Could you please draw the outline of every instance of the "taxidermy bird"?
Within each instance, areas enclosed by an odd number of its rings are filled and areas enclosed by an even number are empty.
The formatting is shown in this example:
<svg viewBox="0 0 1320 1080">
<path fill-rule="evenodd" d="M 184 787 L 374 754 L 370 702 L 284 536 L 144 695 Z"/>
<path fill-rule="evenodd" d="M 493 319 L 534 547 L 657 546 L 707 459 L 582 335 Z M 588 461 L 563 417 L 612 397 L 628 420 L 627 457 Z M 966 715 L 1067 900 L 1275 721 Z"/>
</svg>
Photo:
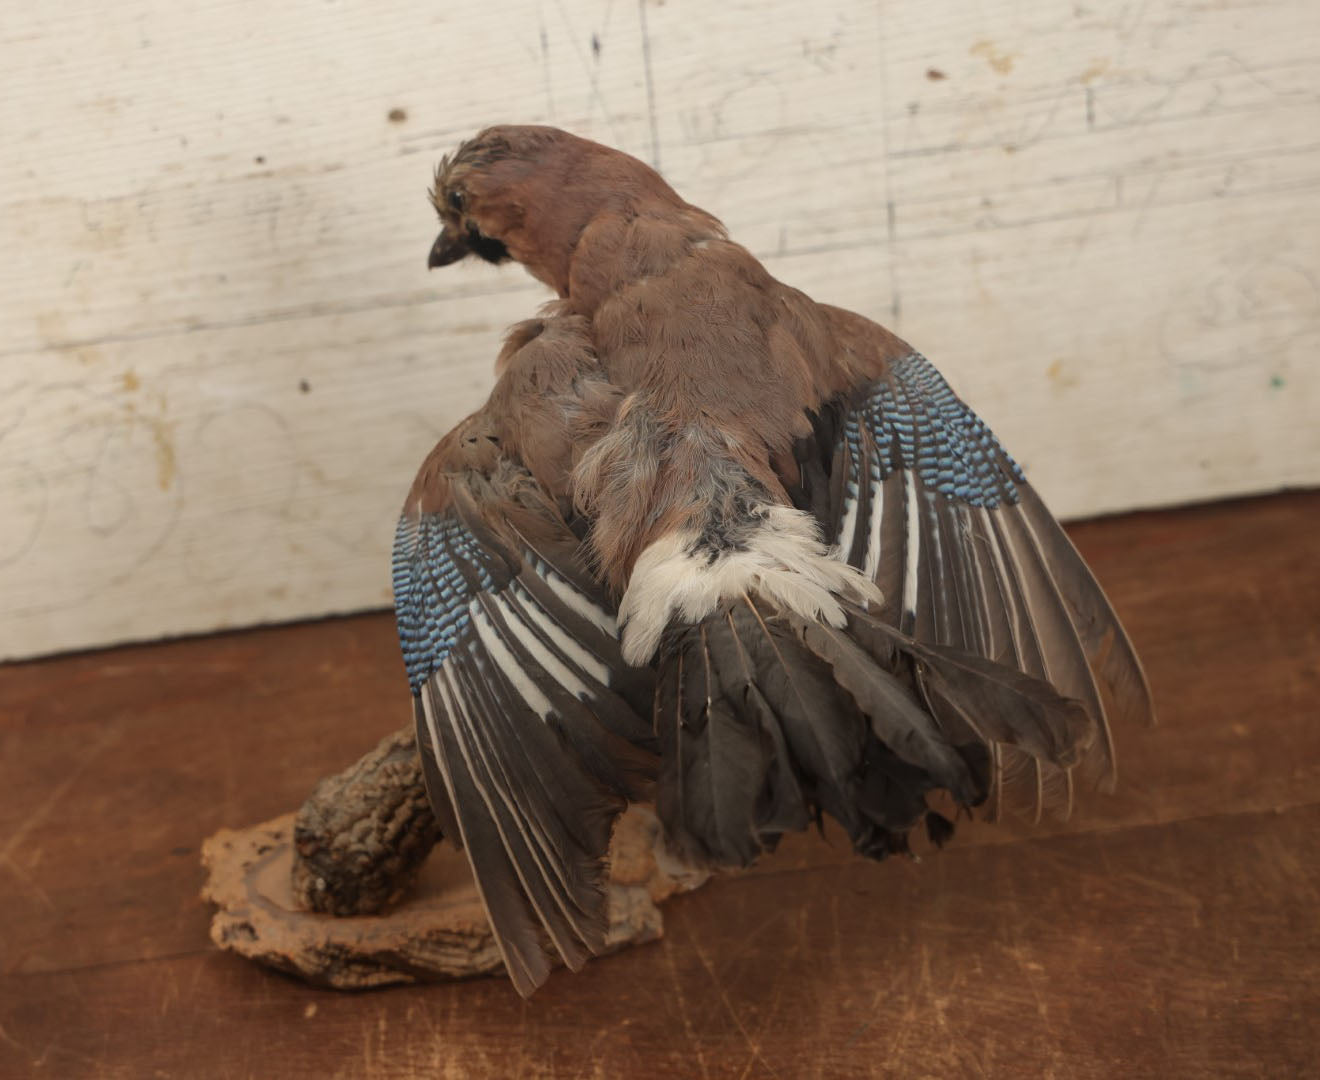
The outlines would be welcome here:
<svg viewBox="0 0 1320 1080">
<path fill-rule="evenodd" d="M 393 554 L 396 611 L 430 797 L 443 834 L 465 849 L 509 975 L 524 996 L 546 980 L 554 952 L 573 970 L 604 947 L 608 850 L 613 822 L 630 801 L 654 804 L 670 848 L 694 866 L 738 868 L 774 848 L 781 835 L 831 816 L 865 857 L 904 853 L 916 828 L 940 844 L 953 830 L 931 799 L 960 808 L 1070 807 L 1076 783 L 1113 780 L 1112 720 L 1149 717 L 1150 695 L 1135 652 L 1096 581 L 1012 459 L 925 358 L 881 326 L 780 283 L 708 213 L 684 201 L 651 167 L 628 155 L 550 127 L 502 126 L 485 129 L 440 163 L 431 197 L 443 227 L 427 261 L 438 268 L 467 257 L 520 263 L 558 297 L 507 334 L 489 401 L 445 436 L 425 461 L 406 499 Z"/>
</svg>

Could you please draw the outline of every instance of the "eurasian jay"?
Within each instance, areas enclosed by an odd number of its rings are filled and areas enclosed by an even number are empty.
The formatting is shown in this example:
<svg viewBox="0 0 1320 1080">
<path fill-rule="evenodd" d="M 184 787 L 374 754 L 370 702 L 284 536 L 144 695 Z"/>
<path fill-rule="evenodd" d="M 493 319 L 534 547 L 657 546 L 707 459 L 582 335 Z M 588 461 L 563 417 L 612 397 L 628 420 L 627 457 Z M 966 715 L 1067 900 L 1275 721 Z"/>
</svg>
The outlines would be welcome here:
<svg viewBox="0 0 1320 1080">
<path fill-rule="evenodd" d="M 671 848 L 693 865 L 740 868 L 827 813 L 866 857 L 905 852 L 919 825 L 938 845 L 953 829 L 927 798 L 945 790 L 959 808 L 1008 806 L 1019 791 L 1033 814 L 1052 802 L 1070 808 L 1076 778 L 1113 782 L 1112 718 L 1149 718 L 1151 697 L 1134 649 L 1098 584 L 1012 459 L 925 358 L 881 326 L 780 283 L 709 214 L 685 202 L 653 169 L 631 156 L 550 127 L 498 126 L 481 132 L 440 163 L 431 197 L 443 226 L 427 261 L 436 268 L 468 256 L 520 263 L 559 297 L 507 334 L 489 401 L 439 441 L 408 492 L 393 553 L 396 612 L 430 798 L 443 833 L 465 849 L 506 967 L 518 992 L 529 995 L 549 974 L 548 944 L 574 970 L 602 949 L 607 925 L 605 864 L 614 820 L 629 802 L 654 803 Z"/>
</svg>

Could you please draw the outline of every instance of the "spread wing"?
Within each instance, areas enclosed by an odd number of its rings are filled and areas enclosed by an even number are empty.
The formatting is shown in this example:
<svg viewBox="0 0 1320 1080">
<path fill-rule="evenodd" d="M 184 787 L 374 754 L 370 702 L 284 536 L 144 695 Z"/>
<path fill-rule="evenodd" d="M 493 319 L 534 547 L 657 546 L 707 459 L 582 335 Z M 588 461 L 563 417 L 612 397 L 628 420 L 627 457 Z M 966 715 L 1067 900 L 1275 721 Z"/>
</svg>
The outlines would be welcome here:
<svg viewBox="0 0 1320 1080">
<path fill-rule="evenodd" d="M 1112 784 L 1116 764 L 1109 723 L 1117 717 L 1153 720 L 1150 691 L 1134 650 L 1111 605 L 1070 541 L 987 426 L 961 401 L 927 359 L 914 352 L 889 364 L 886 375 L 828 404 L 816 420 L 816 437 L 800 446 L 801 494 L 843 556 L 877 582 L 885 597 L 882 618 L 905 635 L 989 673 L 991 664 L 1049 683 L 1064 696 L 1081 702 L 1099 734 L 1082 764 Z M 1024 779 L 1035 813 L 1054 795 L 1070 805 L 1074 769 L 1054 767 L 987 731 L 995 758 L 994 782 L 999 806 L 1007 783 Z M 997 718 L 968 716 L 975 726 Z"/>
<path fill-rule="evenodd" d="M 397 530 L 394 557 L 396 611 L 429 791 L 443 830 L 466 850 L 506 968 L 520 994 L 529 995 L 547 976 L 551 962 L 542 945 L 543 934 L 569 967 L 576 969 L 605 945 L 607 854 L 613 821 L 627 801 L 646 797 L 654 770 L 650 723 L 651 673 L 622 664 L 612 606 L 578 557 L 578 540 L 553 507 L 527 472 L 504 457 L 488 470 L 456 470 L 461 461 L 442 462 L 427 497 L 411 498 Z"/>
</svg>

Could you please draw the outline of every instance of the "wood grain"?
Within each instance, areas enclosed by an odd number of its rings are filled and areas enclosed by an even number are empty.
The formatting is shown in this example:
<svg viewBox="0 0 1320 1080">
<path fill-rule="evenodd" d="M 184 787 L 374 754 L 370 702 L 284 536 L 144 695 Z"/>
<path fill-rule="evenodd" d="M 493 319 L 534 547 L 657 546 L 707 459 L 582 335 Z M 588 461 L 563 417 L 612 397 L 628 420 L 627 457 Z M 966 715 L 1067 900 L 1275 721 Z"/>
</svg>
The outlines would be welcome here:
<svg viewBox="0 0 1320 1080">
<path fill-rule="evenodd" d="M 407 718 L 406 686 L 388 618 L 366 616 L 12 665 L 0 672 L 0 1076 L 88 1077 L 729 1077 L 973 1076 L 1138 1077 L 1294 1076 L 1311 1072 L 1320 1050 L 1312 1019 L 1320 1005 L 1320 944 L 1314 925 L 1320 894 L 1320 571 L 1314 557 L 1320 491 L 1084 523 L 1070 530 L 1125 618 L 1148 665 L 1162 721 L 1153 731 L 1118 731 L 1122 779 L 1115 797 L 1087 799 L 1076 819 L 1040 830 L 963 828 L 947 851 L 918 862 L 861 863 L 838 845 L 803 836 L 746 877 L 721 880 L 666 904 L 664 941 L 592 963 L 582 975 L 558 974 L 527 1004 L 500 979 L 345 996 L 307 987 L 209 948 L 197 843 L 220 825 L 247 825 L 298 805 L 318 777 L 342 767 Z"/>
<path fill-rule="evenodd" d="M 0 33 L 8 73 L 0 117 L 16 148 L 0 166 L 0 243 L 15 254 L 0 271 L 0 658 L 386 606 L 388 548 L 401 495 L 431 443 L 485 394 L 502 327 L 532 310 L 543 294 L 519 269 L 465 266 L 428 277 L 423 266 L 435 224 L 422 194 L 438 156 L 481 125 L 502 120 L 556 123 L 652 160 L 687 197 L 713 211 L 784 280 L 885 321 L 927 353 L 992 423 L 1061 515 L 1074 516 L 1320 482 L 1320 380 L 1313 359 L 1320 336 L 1320 151 L 1314 120 L 1320 97 L 1320 8 L 1309 0 L 1217 3 L 1109 0 L 1073 7 L 945 0 L 790 4 L 567 0 L 422 7 L 402 0 L 184 3 L 71 1 L 12 13 Z"/>
</svg>

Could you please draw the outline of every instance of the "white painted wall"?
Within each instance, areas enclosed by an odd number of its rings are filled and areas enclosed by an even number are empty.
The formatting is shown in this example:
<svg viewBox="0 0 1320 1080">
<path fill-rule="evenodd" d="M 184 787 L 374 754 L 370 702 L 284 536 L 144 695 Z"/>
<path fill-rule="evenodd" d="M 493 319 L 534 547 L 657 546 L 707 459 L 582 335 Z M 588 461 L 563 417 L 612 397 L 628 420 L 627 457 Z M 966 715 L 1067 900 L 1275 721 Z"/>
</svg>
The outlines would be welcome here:
<svg viewBox="0 0 1320 1080">
<path fill-rule="evenodd" d="M 0 657 L 386 605 L 393 517 L 417 464 L 439 433 L 482 398 L 502 326 L 532 310 L 544 293 L 517 268 L 424 269 L 435 225 L 423 195 L 438 157 L 480 126 L 499 121 L 553 122 L 652 160 L 687 197 L 713 211 L 784 280 L 888 322 L 932 357 L 994 426 L 1065 517 L 1320 482 L 1320 6 L 1313 0 L 1096 0 L 1088 5 L 1000 0 L 708 4 L 694 0 L 518 0 L 479 4 L 226 0 L 71 0 L 7 8 L 0 30 L 0 277 Z"/>
</svg>

